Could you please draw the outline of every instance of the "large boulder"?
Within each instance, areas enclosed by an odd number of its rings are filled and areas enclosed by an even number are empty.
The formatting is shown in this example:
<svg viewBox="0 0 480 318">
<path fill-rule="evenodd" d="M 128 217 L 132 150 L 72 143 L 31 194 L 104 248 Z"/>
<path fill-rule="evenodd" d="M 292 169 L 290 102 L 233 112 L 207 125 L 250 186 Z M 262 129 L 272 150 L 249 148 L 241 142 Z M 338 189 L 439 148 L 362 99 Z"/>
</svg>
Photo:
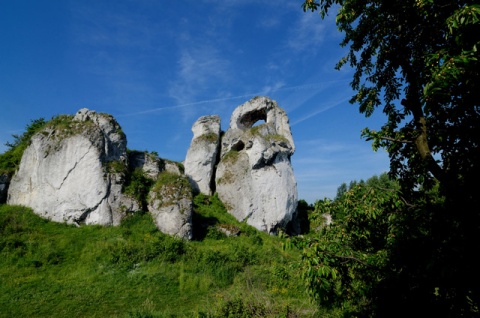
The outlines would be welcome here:
<svg viewBox="0 0 480 318">
<path fill-rule="evenodd" d="M 192 219 L 193 199 L 191 187 L 186 176 L 169 172 L 164 172 L 159 175 L 155 185 L 152 188 L 148 196 L 148 209 L 151 214 L 156 225 L 159 230 L 164 233 L 184 239 L 192 239 Z"/>
<path fill-rule="evenodd" d="M 216 191 L 229 212 L 240 221 L 244 221 L 260 230 L 273 234 L 280 228 L 284 229 L 291 220 L 296 211 L 298 198 L 297 191 L 297 186 L 290 160 L 295 150 L 288 118 L 284 110 L 279 107 L 276 102 L 266 97 L 256 97 L 237 108 L 232 115 L 229 128 L 222 139 L 221 159 L 217 166 L 216 177 Z M 258 125 L 254 125 L 260 121 L 266 121 Z"/>
<path fill-rule="evenodd" d="M 118 124 L 112 116 L 81 108 L 75 116 L 58 116 L 47 124 L 45 128 L 31 138 L 31 143 L 25 150 L 18 170 L 12 178 L 8 193 L 7 203 L 31 207 L 36 214 L 57 222 L 109 225 L 118 225 L 127 212 L 138 210 L 138 205 L 132 200 L 122 194 L 125 168 L 127 164 L 126 147 L 126 138 Z"/>
<path fill-rule="evenodd" d="M 131 170 L 141 169 L 149 184 L 153 184 L 146 197 L 144 202 L 139 202 L 151 215 L 157 227 L 161 232 L 184 239 L 192 239 L 192 216 L 193 202 L 192 189 L 187 178 L 182 172 L 178 164 L 171 161 L 160 158 L 156 155 L 150 153 L 134 151 L 129 153 L 129 166 Z"/>
<path fill-rule="evenodd" d="M 184 162 L 185 169 L 185 173 L 189 179 L 193 189 L 196 193 L 200 192 L 207 195 L 211 195 L 215 191 L 214 184 L 214 170 L 219 152 L 221 127 L 220 129 L 220 118 L 217 114 L 212 116 L 202 116 L 192 126 L 193 137 Z"/>
</svg>

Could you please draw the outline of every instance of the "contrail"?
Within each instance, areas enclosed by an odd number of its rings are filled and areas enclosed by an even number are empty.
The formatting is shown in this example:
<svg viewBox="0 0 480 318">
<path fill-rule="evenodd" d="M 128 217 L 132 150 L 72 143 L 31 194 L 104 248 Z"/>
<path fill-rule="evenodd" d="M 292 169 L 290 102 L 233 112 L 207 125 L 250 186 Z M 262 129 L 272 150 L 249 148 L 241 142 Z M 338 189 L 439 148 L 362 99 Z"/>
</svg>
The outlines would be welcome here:
<svg viewBox="0 0 480 318">
<path fill-rule="evenodd" d="M 190 106 L 217 102 L 230 100 L 248 97 L 253 96 L 258 94 L 245 94 L 247 95 L 242 95 L 231 97 L 221 98 L 206 100 L 195 102 L 187 103 L 179 105 L 174 106 L 170 106 L 155 108 L 138 112 L 120 115 L 118 116 L 129 116 L 146 114 L 165 110 L 176 109 Z"/>
<path fill-rule="evenodd" d="M 231 100 L 250 97 L 260 95 L 265 95 L 265 92 L 256 92 L 258 93 L 253 93 L 235 96 L 222 98 L 218 98 L 188 103 L 172 106 L 154 108 L 138 112 L 128 113 L 129 114 L 118 115 L 118 117 L 122 117 L 140 115 L 152 113 L 161 111 L 181 108 L 191 106 L 203 104 L 212 103 Z M 333 81 L 328 81 L 312 83 L 292 86 L 276 88 L 276 89 L 267 90 L 267 94 L 273 92 L 277 91 L 290 90 L 300 90 L 316 88 L 322 85 L 338 82 L 343 82 L 346 80 L 331 80 Z"/>
<path fill-rule="evenodd" d="M 320 113 L 324 112 L 345 102 L 349 100 L 351 98 L 344 98 L 332 103 L 331 103 L 303 117 L 299 119 L 298 119 L 291 124 L 291 126 L 294 126 L 310 118 L 315 116 Z"/>
</svg>

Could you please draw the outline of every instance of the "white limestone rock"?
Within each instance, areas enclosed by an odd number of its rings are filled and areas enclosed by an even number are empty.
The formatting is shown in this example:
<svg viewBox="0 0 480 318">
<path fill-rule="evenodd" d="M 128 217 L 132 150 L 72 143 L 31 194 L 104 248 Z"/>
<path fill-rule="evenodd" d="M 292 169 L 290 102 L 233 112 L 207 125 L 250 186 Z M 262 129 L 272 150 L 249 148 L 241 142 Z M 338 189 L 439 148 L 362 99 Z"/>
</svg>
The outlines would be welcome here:
<svg viewBox="0 0 480 318">
<path fill-rule="evenodd" d="M 82 109 L 73 117 L 65 116 L 56 121 L 52 121 L 41 131 L 33 136 L 30 144 L 23 154 L 19 168 L 11 180 L 6 203 L 31 207 L 35 213 L 45 218 L 58 222 L 109 225 L 118 225 L 127 212 L 138 210 L 138 205 L 132 200 L 121 193 L 124 175 L 122 169 L 116 170 L 119 166 L 124 168 L 127 164 L 126 149 L 126 138 L 117 122 L 109 115 L 96 113 L 87 109 Z"/>
<path fill-rule="evenodd" d="M 290 160 L 295 149 L 287 115 L 275 102 L 266 97 L 257 97 L 236 108 L 230 120 L 230 126 L 222 140 L 221 159 L 216 170 L 216 191 L 229 212 L 240 221 L 244 221 L 258 229 L 270 233 L 276 233 L 278 228 L 285 228 L 296 212 L 298 198 L 297 191 L 297 186 Z M 262 120 L 266 122 L 254 127 L 256 122 Z"/>
<path fill-rule="evenodd" d="M 176 174 L 182 174 L 180 164 L 173 161 L 167 160 L 159 157 L 155 154 L 142 151 L 133 151 L 128 154 L 129 169 L 133 170 L 137 168 L 141 168 L 147 177 L 153 180 L 156 180 L 159 174 L 165 171 Z"/>
<path fill-rule="evenodd" d="M 129 167 L 133 170 L 138 168 L 142 169 L 146 176 L 155 181 L 161 171 L 162 171 L 161 166 L 161 159 L 154 155 L 147 152 L 134 151 L 129 153 L 128 158 L 129 163 Z"/>
<path fill-rule="evenodd" d="M 216 115 L 211 116 L 202 116 L 192 126 L 193 137 L 184 162 L 185 172 L 195 192 L 200 192 L 207 195 L 212 195 L 214 191 L 213 184 L 214 169 L 219 151 L 220 137 L 221 128 L 220 127 L 220 117 Z"/>
<path fill-rule="evenodd" d="M 156 183 L 151 190 L 148 196 L 148 209 L 152 216 L 157 227 L 161 232 L 184 239 L 188 240 L 192 239 L 192 218 L 193 200 L 191 187 L 187 178 L 183 175 L 167 172 L 163 172 L 159 177 Z"/>
</svg>

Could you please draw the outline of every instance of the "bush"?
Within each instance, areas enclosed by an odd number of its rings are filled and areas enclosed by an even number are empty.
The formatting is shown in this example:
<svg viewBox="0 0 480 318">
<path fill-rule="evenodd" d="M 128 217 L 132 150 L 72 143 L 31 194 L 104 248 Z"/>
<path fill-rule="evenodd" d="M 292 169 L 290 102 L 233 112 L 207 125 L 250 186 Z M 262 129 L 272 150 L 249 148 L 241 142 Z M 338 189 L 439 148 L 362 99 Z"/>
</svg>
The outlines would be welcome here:
<svg viewBox="0 0 480 318">
<path fill-rule="evenodd" d="M 131 172 L 127 174 L 124 189 L 124 193 L 134 198 L 139 204 L 143 210 L 147 210 L 147 197 L 150 190 L 154 182 L 152 179 L 148 178 L 142 168 L 136 168 Z"/>
</svg>

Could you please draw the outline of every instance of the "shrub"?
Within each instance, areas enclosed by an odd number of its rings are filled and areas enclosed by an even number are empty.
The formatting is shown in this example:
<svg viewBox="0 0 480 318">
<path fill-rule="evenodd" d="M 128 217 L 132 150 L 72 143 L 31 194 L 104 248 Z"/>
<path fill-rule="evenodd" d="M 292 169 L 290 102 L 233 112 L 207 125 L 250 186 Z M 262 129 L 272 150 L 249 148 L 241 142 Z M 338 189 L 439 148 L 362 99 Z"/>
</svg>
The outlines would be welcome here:
<svg viewBox="0 0 480 318">
<path fill-rule="evenodd" d="M 127 174 L 124 189 L 124 193 L 136 199 L 141 206 L 143 211 L 147 209 L 146 203 L 148 194 L 154 182 L 152 179 L 148 178 L 142 168 L 136 168 L 131 172 Z"/>
</svg>

